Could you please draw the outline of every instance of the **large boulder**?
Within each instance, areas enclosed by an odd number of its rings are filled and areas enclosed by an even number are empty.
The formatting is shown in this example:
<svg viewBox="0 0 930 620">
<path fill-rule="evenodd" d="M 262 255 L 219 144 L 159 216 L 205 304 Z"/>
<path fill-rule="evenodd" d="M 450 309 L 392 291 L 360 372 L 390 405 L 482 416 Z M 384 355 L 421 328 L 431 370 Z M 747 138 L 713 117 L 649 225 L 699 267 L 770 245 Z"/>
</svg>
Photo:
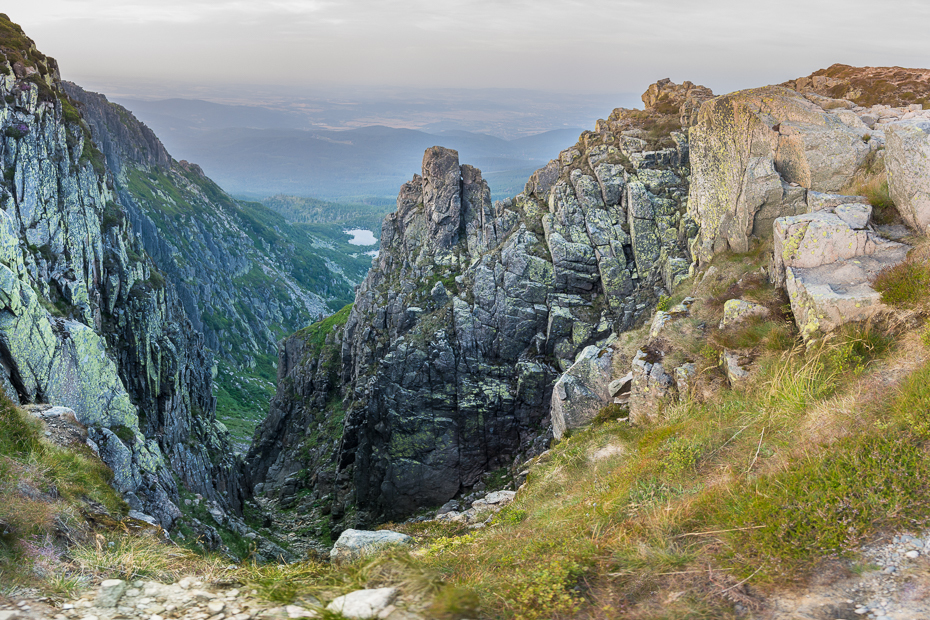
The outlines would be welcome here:
<svg viewBox="0 0 930 620">
<path fill-rule="evenodd" d="M 611 402 L 609 391 L 613 350 L 609 347 L 600 347 L 592 345 L 585 348 L 576 361 L 557 381 L 553 390 L 550 413 L 553 427 L 553 434 L 556 439 L 561 439 L 567 430 L 583 427 L 596 417 L 600 410 Z"/>
<path fill-rule="evenodd" d="M 803 338 L 807 339 L 827 333 L 848 322 L 867 320 L 886 309 L 879 294 L 871 285 L 879 272 L 904 260 L 910 247 L 882 238 L 867 227 L 870 206 L 850 203 L 804 215 L 779 218 L 775 224 L 773 283 L 787 289 L 795 319 Z"/>
<path fill-rule="evenodd" d="M 800 213 L 805 210 L 803 190 L 834 192 L 846 185 L 863 163 L 871 148 L 862 140 L 863 130 L 848 126 L 834 113 L 827 111 L 795 92 L 779 87 L 764 87 L 719 97 L 703 104 L 696 124 L 690 129 L 690 150 L 692 177 L 689 198 L 689 213 L 701 228 L 700 239 L 694 247 L 699 259 L 706 260 L 717 252 L 729 249 L 740 253 L 748 250 L 750 236 L 771 235 L 769 224 L 775 217 Z"/>
<path fill-rule="evenodd" d="M 371 531 L 347 529 L 339 537 L 330 553 L 331 561 L 351 561 L 391 546 L 412 544 L 413 540 L 410 536 L 401 533 L 386 530 L 378 531 Z"/>
<path fill-rule="evenodd" d="M 886 138 L 886 154 L 885 159 L 891 196 L 902 218 L 911 226 L 925 233 L 930 232 L 930 120 L 922 119 L 915 119 L 888 124 L 885 130 Z"/>
<path fill-rule="evenodd" d="M 675 381 L 667 372 L 661 362 L 661 356 L 656 353 L 649 353 L 640 349 L 632 361 L 632 382 L 631 393 L 629 402 L 631 423 L 639 425 L 654 422 L 658 417 L 664 404 L 670 401 L 676 389 Z"/>
</svg>

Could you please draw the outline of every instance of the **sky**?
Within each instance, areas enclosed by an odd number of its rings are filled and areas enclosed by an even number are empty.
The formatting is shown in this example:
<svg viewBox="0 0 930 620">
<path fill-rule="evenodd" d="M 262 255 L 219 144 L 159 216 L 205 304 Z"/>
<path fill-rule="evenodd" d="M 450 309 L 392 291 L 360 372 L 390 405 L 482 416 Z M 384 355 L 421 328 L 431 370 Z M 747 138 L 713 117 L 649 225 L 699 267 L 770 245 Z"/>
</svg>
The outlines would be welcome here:
<svg viewBox="0 0 930 620">
<path fill-rule="evenodd" d="M 368 88 L 521 88 L 558 92 L 643 92 L 648 84 L 664 77 L 704 84 L 719 93 L 793 79 L 840 61 L 845 64 L 923 66 L 930 64 L 930 4 L 924 1 L 798 0 L 763 2 L 723 0 L 35 0 L 15 0 L 3 10 L 35 40 L 40 50 L 58 59 L 64 78 L 98 90 L 155 88 L 166 96 L 177 96 L 193 84 L 207 90 L 235 86 L 302 88 L 317 86 Z"/>
</svg>

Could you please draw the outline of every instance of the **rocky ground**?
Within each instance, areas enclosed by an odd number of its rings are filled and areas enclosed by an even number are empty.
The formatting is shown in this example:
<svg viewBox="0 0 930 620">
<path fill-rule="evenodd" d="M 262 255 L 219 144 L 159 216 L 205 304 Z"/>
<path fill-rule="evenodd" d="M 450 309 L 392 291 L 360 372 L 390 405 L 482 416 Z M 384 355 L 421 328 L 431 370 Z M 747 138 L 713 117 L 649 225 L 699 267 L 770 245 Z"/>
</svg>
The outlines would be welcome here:
<svg viewBox="0 0 930 620">
<path fill-rule="evenodd" d="M 930 532 L 919 535 L 902 533 L 885 542 L 877 543 L 864 548 L 860 557 L 847 566 L 838 566 L 823 573 L 818 581 L 808 588 L 772 597 L 768 602 L 770 612 L 763 617 L 768 619 L 829 620 L 851 620 L 855 618 L 867 618 L 877 620 L 910 620 L 930 617 Z"/>
<path fill-rule="evenodd" d="M 381 588 L 356 591 L 337 598 L 325 606 L 314 599 L 291 605 L 277 605 L 258 599 L 256 591 L 205 583 L 192 577 L 186 577 L 170 584 L 139 580 L 129 582 L 115 579 L 105 581 L 79 598 L 63 602 L 46 598 L 34 599 L 26 597 L 0 600 L 0 620 L 166 620 L 218 620 L 287 619 L 325 617 L 336 612 L 347 618 L 380 618 L 386 620 L 416 620 L 423 617 L 411 610 L 423 605 L 416 599 L 403 596 L 396 588 Z"/>
</svg>

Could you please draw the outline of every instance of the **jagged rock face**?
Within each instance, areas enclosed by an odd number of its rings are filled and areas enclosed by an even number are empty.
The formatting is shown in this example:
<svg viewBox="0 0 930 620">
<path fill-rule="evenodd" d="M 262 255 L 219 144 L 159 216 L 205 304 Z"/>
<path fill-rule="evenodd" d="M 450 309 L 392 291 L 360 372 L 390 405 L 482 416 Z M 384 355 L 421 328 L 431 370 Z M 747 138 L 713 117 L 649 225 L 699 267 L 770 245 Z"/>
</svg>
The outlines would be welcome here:
<svg viewBox="0 0 930 620">
<path fill-rule="evenodd" d="M 172 502 L 177 500 L 177 481 L 233 510 L 241 503 L 236 464 L 229 456 L 228 443 L 214 422 L 210 357 L 204 352 L 202 340 L 185 317 L 175 293 L 156 270 L 131 230 L 100 153 L 90 144 L 86 127 L 72 109 L 68 116 L 55 72 L 38 72 L 26 81 L 13 74 L 0 77 L 0 132 L 0 156 L 5 172 L 0 191 L 0 252 L 0 353 L 4 370 L 0 379 L 8 396 L 21 403 L 46 402 L 72 408 L 115 473 L 117 483 L 132 507 L 153 514 L 167 528 L 180 513 Z"/>
<path fill-rule="evenodd" d="M 379 256 L 359 290 L 341 337 L 341 371 L 337 380 L 315 381 L 320 362 L 306 359 L 294 364 L 289 351 L 300 351 L 299 333 L 285 343 L 280 360 L 294 378 L 279 395 L 250 452 L 247 470 L 259 493 L 289 500 L 305 487 L 316 505 L 328 503 L 338 527 L 360 525 L 381 518 L 400 518 L 423 506 L 440 505 L 475 484 L 484 472 L 508 466 L 546 442 L 553 381 L 588 345 L 603 343 L 612 331 L 628 329 L 647 317 L 657 298 L 686 278 L 691 260 L 685 242 L 697 232 L 684 207 L 688 188 L 688 143 L 683 133 L 669 134 L 680 125 L 681 107 L 667 113 L 618 110 L 530 178 L 522 195 L 494 204 L 479 170 L 459 163 L 457 153 L 436 146 L 425 153 L 422 172 L 401 188 L 396 211 L 384 220 Z M 304 429 L 315 428 L 345 411 L 344 427 L 326 445 L 303 439 Z M 316 348 L 307 353 L 328 359 L 330 354 Z M 341 401 L 337 412 L 330 403 L 336 394 Z"/>
<path fill-rule="evenodd" d="M 134 231 L 141 236 L 145 250 L 176 289 L 185 312 L 197 331 L 204 333 L 205 344 L 227 360 L 241 366 L 254 366 L 256 354 L 274 354 L 280 336 L 300 328 L 327 311 L 326 299 L 349 294 L 353 284 L 331 270 L 320 257 L 297 256 L 294 240 L 284 231 L 268 227 L 256 234 L 255 221 L 264 216 L 231 199 L 194 164 L 173 161 L 155 135 L 127 110 L 73 84 L 65 83 L 65 90 L 79 105 L 114 174 L 118 197 L 129 216 Z"/>
<path fill-rule="evenodd" d="M 690 130 L 692 171 L 689 212 L 700 227 L 700 237 L 692 249 L 702 261 L 727 248 L 738 253 L 748 251 L 750 236 L 770 236 L 772 222 L 778 217 L 806 212 L 806 190 L 833 192 L 845 186 L 864 163 L 872 147 L 863 138 L 870 130 L 849 110 L 826 110 L 795 92 L 777 86 L 736 92 L 702 104 L 697 123 Z"/>
</svg>

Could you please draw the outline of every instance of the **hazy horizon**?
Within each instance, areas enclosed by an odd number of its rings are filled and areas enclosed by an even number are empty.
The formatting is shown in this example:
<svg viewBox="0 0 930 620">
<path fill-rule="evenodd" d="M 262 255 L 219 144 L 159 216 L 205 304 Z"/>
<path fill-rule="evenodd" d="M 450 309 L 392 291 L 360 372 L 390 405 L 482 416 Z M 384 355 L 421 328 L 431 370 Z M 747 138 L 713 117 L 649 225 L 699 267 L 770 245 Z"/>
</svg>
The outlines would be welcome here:
<svg viewBox="0 0 930 620">
<path fill-rule="evenodd" d="M 277 0 L 252 4 L 241 0 L 36 0 L 7 12 L 46 53 L 58 59 L 64 78 L 109 95 L 183 97 L 229 102 L 229 93 L 277 90 L 289 98 L 317 89 L 521 89 L 558 93 L 639 93 L 660 77 L 703 84 L 719 93 L 797 78 L 835 63 L 916 66 L 926 63 L 929 46 L 923 31 L 930 15 L 930 6 L 914 2 L 779 2 L 777 7 L 716 0 L 695 4 L 682 1 L 516 0 L 505 3 L 486 0 L 430 2 L 423 0 Z"/>
</svg>

